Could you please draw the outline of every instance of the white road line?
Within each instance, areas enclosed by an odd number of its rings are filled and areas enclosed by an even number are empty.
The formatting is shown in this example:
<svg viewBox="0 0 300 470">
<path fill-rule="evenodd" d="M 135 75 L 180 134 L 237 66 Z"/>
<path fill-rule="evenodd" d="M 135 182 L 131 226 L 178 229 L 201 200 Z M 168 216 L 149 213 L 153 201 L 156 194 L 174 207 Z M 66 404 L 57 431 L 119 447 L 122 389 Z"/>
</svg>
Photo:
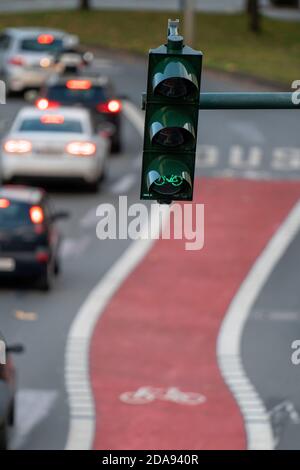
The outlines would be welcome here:
<svg viewBox="0 0 300 470">
<path fill-rule="evenodd" d="M 114 194 L 118 194 L 118 195 L 122 194 L 126 194 L 131 189 L 135 182 L 136 178 L 137 177 L 133 174 L 129 174 L 124 176 L 119 180 L 112 186 L 111 191 Z"/>
<path fill-rule="evenodd" d="M 251 382 L 247 377 L 241 362 L 241 340 L 245 325 L 258 295 L 277 264 L 286 251 L 300 229 L 300 202 L 298 202 L 257 260 L 233 300 L 227 312 L 220 331 L 217 343 L 217 354 L 220 368 L 223 376 L 239 405 L 245 421 L 248 450 L 255 450 L 262 449 L 269 450 L 275 449 L 276 444 L 269 414 Z M 245 397 L 236 386 L 232 373 L 237 370 L 249 388 Z M 258 422 L 251 417 L 249 403 L 260 409 L 262 421 Z"/>
<path fill-rule="evenodd" d="M 229 121 L 228 126 L 229 130 L 237 135 L 237 137 L 241 138 L 246 141 L 253 144 L 253 143 L 263 145 L 266 139 L 263 132 L 259 129 L 255 123 L 248 121 Z"/>
<path fill-rule="evenodd" d="M 124 101 L 123 104 L 123 113 L 136 129 L 139 134 L 143 139 L 144 129 L 144 113 L 135 106 L 135 105 L 128 101 Z"/>
<path fill-rule="evenodd" d="M 42 421 L 48 416 L 58 397 L 58 392 L 55 390 L 40 390 L 22 389 L 17 392 L 16 399 L 16 421 L 14 429 L 15 429 L 11 444 L 11 448 L 16 449 L 21 447 L 32 430 Z"/>
<path fill-rule="evenodd" d="M 62 241 L 62 244 L 60 248 L 60 254 L 63 259 L 78 257 L 85 253 L 85 252 L 92 241 L 92 238 L 88 236 L 85 236 L 78 239 L 67 238 Z"/>
<path fill-rule="evenodd" d="M 92 448 L 95 429 L 95 415 L 94 402 L 89 377 L 89 360 L 90 342 L 94 329 L 109 301 L 124 281 L 150 250 L 154 242 L 143 238 L 133 242 L 92 291 L 81 307 L 72 324 L 68 336 L 65 357 L 65 381 L 69 401 L 71 404 L 69 430 L 65 450 L 87 450 Z M 124 109 L 128 111 L 127 116 L 142 136 L 144 131 L 143 116 L 138 109 L 129 103 L 124 103 Z M 88 408 L 83 407 L 81 399 L 76 392 L 79 378 L 80 384 L 84 384 L 87 391 L 84 404 L 89 404 Z M 85 372 L 76 370 L 78 353 L 84 362 Z M 154 233 L 159 231 L 159 218 L 154 215 L 151 225 L 157 223 Z M 165 214 L 169 214 L 169 208 L 165 206 Z M 147 223 L 144 229 L 148 232 Z"/>
<path fill-rule="evenodd" d="M 95 226 L 97 222 L 97 217 L 96 212 L 97 208 L 95 207 L 90 208 L 88 211 L 82 218 L 79 223 L 82 228 L 89 228 Z"/>
</svg>

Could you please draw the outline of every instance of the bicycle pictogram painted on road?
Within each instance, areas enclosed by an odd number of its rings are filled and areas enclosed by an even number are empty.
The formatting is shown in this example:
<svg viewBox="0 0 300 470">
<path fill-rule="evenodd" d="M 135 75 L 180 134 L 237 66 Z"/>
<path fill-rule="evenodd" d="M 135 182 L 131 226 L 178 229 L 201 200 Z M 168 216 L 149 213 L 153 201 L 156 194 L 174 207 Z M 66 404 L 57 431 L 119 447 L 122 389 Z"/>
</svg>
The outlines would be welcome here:
<svg viewBox="0 0 300 470">
<path fill-rule="evenodd" d="M 190 392 L 184 392 L 180 390 L 176 387 L 171 387 L 166 389 L 162 388 L 158 388 L 148 386 L 144 387 L 141 387 L 135 391 L 122 393 L 119 398 L 124 403 L 132 405 L 141 405 L 148 404 L 157 400 L 170 402 L 178 404 L 192 406 L 196 405 L 200 405 L 206 402 L 206 397 L 200 393 Z"/>
</svg>

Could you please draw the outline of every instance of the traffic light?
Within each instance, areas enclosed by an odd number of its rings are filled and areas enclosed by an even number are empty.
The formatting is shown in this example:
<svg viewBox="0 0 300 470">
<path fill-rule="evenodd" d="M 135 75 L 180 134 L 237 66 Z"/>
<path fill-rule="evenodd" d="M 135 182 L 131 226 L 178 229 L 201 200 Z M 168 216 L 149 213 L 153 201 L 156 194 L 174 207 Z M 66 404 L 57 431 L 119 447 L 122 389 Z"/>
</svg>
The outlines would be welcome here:
<svg viewBox="0 0 300 470">
<path fill-rule="evenodd" d="M 183 39 L 178 33 L 179 20 L 173 21 L 169 20 L 167 44 L 149 51 L 149 59 L 147 93 L 144 97 L 144 108 L 146 109 L 141 192 L 141 199 L 148 200 L 157 200 L 161 203 L 169 203 L 173 201 L 191 201 L 193 197 L 193 192 L 200 94 L 202 63 L 202 53 L 194 50 L 183 44 Z"/>
</svg>

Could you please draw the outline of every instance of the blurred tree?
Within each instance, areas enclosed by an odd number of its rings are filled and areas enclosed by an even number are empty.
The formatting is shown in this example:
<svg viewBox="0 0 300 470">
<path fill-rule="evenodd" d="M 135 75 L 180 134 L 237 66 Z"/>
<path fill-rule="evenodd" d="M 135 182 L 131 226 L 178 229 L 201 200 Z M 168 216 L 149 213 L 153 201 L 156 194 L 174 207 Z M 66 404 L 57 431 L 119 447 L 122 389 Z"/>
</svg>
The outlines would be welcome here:
<svg viewBox="0 0 300 470">
<path fill-rule="evenodd" d="M 246 0 L 247 2 L 246 8 L 249 15 L 250 23 L 250 27 L 251 31 L 258 33 L 261 29 L 260 19 L 260 15 L 259 0 Z"/>
<path fill-rule="evenodd" d="M 80 10 L 89 10 L 91 8 L 91 4 L 90 0 L 80 0 L 79 2 L 79 6 Z"/>
</svg>

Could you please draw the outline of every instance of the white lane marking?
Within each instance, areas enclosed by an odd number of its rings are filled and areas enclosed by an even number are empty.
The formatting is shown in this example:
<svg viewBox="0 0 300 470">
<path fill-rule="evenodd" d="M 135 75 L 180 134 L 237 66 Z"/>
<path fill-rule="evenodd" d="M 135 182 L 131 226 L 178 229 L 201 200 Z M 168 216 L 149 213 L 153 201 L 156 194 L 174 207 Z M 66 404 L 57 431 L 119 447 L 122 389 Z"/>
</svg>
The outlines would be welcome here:
<svg viewBox="0 0 300 470">
<path fill-rule="evenodd" d="M 119 180 L 112 186 L 111 191 L 114 194 L 122 194 L 126 193 L 131 189 L 134 184 L 136 180 L 136 176 L 133 174 L 129 174 L 124 176 Z"/>
<path fill-rule="evenodd" d="M 145 117 L 144 112 L 143 112 L 137 108 L 134 104 L 128 101 L 123 101 L 123 113 L 136 129 L 139 134 L 143 139 L 144 131 L 144 121 Z"/>
<path fill-rule="evenodd" d="M 219 365 L 223 376 L 239 405 L 245 421 L 248 449 L 253 450 L 260 449 L 271 450 L 275 448 L 276 443 L 269 414 L 246 374 L 241 361 L 241 340 L 245 325 L 258 295 L 277 264 L 297 234 L 300 228 L 300 202 L 298 202 L 256 261 L 232 302 L 227 312 L 219 333 L 217 344 L 217 353 Z M 232 379 L 233 374 L 245 382 L 251 391 L 246 398 L 240 393 Z M 249 397 L 252 405 L 256 406 L 261 410 L 260 414 L 262 419 L 259 423 L 252 419 L 248 405 Z"/>
<path fill-rule="evenodd" d="M 229 130 L 234 133 L 239 137 L 248 142 L 258 144 L 263 144 L 265 141 L 265 137 L 263 133 L 258 129 L 257 125 L 252 122 L 242 121 L 230 121 L 228 125 Z"/>
<path fill-rule="evenodd" d="M 80 221 L 80 226 L 83 228 L 89 228 L 94 226 L 97 222 L 97 217 L 96 213 L 97 209 L 98 208 L 94 207 L 88 210 L 88 211 L 83 217 Z"/>
<path fill-rule="evenodd" d="M 48 416 L 52 408 L 53 408 L 58 397 L 58 392 L 55 390 L 42 390 L 20 389 L 16 395 L 16 420 L 14 428 L 15 429 L 10 447 L 14 449 L 20 448 L 36 426 Z"/>
<path fill-rule="evenodd" d="M 243 147 L 238 145 L 235 145 L 231 147 L 229 154 L 229 166 L 233 168 L 247 170 L 251 170 L 256 169 L 261 166 L 262 161 L 263 153 L 262 149 L 258 147 L 251 147 L 248 153 Z"/>
<path fill-rule="evenodd" d="M 288 147 L 286 148 L 275 148 L 273 152 L 273 157 L 271 162 L 271 166 L 274 170 L 281 171 L 290 171 L 294 170 L 295 171 L 300 170 L 300 148 L 295 148 Z"/>
<path fill-rule="evenodd" d="M 216 167 L 219 163 L 220 157 L 220 153 L 218 147 L 211 145 L 197 145 L 196 162 L 196 167 L 199 168 L 209 168 Z"/>
<path fill-rule="evenodd" d="M 154 242 L 155 236 L 151 239 L 142 236 L 140 240 L 134 241 L 91 292 L 81 307 L 72 324 L 68 335 L 65 356 L 65 380 L 69 403 L 71 401 L 69 430 L 65 450 L 87 450 L 92 448 L 95 430 L 95 410 L 89 375 L 89 356 L 91 339 L 94 329 L 109 301 L 127 277 L 142 260 L 150 250 Z M 142 137 L 144 132 L 143 115 L 133 105 L 124 103 L 124 108 L 131 111 L 127 115 Z M 78 385 L 85 387 L 86 392 L 85 407 L 82 406 L 81 397 L 77 395 Z M 154 221 L 150 221 L 153 225 L 157 222 L 154 232 L 159 233 L 159 218 L 154 215 Z M 78 354 L 81 358 L 81 366 L 84 370 L 77 371 Z M 169 208 L 165 206 L 165 215 L 169 214 Z M 144 230 L 148 233 L 148 226 L 146 222 Z"/>
<path fill-rule="evenodd" d="M 92 238 L 88 236 L 85 236 L 78 239 L 67 238 L 62 241 L 62 244 L 60 248 L 60 254 L 63 259 L 78 257 L 85 253 L 85 252 L 92 241 Z"/>
</svg>

